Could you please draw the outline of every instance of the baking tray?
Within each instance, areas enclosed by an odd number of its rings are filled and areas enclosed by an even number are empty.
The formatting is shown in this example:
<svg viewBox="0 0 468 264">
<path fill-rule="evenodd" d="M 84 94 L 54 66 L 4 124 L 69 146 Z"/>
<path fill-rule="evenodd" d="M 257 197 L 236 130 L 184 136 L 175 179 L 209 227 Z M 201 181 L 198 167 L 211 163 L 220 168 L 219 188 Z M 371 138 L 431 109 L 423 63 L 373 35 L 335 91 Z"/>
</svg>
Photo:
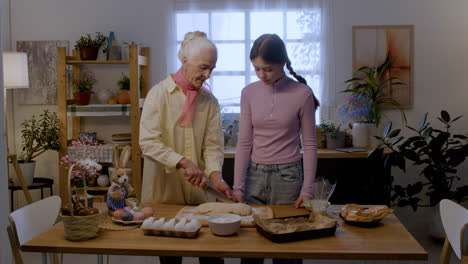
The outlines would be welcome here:
<svg viewBox="0 0 468 264">
<path fill-rule="evenodd" d="M 311 239 L 324 237 L 331 236 L 335 236 L 336 228 L 340 225 L 336 224 L 335 226 L 329 228 L 304 231 L 291 233 L 280 234 L 276 234 L 269 232 L 271 231 L 266 230 L 259 226 L 260 225 L 255 224 L 257 231 L 267 238 L 273 242 L 278 243 L 290 242 L 295 241 Z M 287 217 L 273 218 L 276 219 L 284 219 L 304 217 L 308 218 L 309 214 L 304 215 L 300 215 Z"/>
</svg>

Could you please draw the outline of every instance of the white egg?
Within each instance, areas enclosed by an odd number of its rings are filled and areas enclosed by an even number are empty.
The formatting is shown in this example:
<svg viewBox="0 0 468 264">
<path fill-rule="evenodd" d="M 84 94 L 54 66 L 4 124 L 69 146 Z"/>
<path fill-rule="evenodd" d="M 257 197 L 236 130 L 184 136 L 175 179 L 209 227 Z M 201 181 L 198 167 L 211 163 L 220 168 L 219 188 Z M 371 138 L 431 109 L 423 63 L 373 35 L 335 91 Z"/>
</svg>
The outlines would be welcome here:
<svg viewBox="0 0 468 264">
<path fill-rule="evenodd" d="M 184 230 L 186 232 L 195 232 L 200 226 L 200 224 L 198 220 L 194 219 L 193 220 L 185 225 Z"/>
<path fill-rule="evenodd" d="M 153 222 L 152 227 L 152 229 L 158 230 L 162 230 L 164 222 L 165 222 L 165 218 L 163 218 L 165 217 L 161 218 L 158 220 Z"/>
<path fill-rule="evenodd" d="M 151 217 L 147 218 L 147 219 L 143 221 L 141 228 L 144 229 L 148 229 L 152 228 L 152 224 L 153 224 L 154 217 Z"/>
<path fill-rule="evenodd" d="M 175 218 L 172 218 L 172 219 L 165 223 L 164 222 L 163 229 L 164 230 L 170 231 L 174 230 L 175 222 Z"/>
<path fill-rule="evenodd" d="M 186 222 L 186 220 L 187 219 L 183 218 L 175 225 L 174 230 L 177 231 L 184 231 L 184 227 Z"/>
</svg>

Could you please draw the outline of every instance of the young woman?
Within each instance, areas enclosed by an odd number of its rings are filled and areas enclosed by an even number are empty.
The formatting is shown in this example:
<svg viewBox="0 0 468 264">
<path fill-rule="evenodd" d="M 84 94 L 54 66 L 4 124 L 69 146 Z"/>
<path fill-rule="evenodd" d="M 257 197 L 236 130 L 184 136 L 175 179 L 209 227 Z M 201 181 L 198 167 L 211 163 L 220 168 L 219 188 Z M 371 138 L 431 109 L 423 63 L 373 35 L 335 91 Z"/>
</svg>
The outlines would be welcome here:
<svg viewBox="0 0 468 264">
<path fill-rule="evenodd" d="M 291 66 L 284 43 L 276 34 L 264 34 L 254 41 L 250 54 L 250 59 L 254 67 L 256 74 L 260 80 L 245 87 L 242 92 L 241 101 L 241 112 L 239 136 L 236 151 L 233 196 L 233 200 L 237 202 L 246 202 L 250 204 L 294 204 L 296 208 L 302 206 L 302 202 L 311 198 L 317 163 L 317 148 L 315 130 L 315 111 L 319 104 L 312 91 L 307 85 L 304 78 L 296 74 Z M 286 260 L 274 259 L 272 263 L 302 263 L 302 260 Z M 263 259 L 242 259 L 240 263 L 263 263 Z M 302 132 L 303 157 L 304 165 L 302 168 L 299 141 Z M 297 82 L 285 75 L 284 66 L 288 69 L 290 74 L 296 78 Z"/>
<path fill-rule="evenodd" d="M 297 207 L 302 206 L 302 202 L 312 197 L 312 187 L 316 172 L 317 158 L 317 148 L 315 130 L 315 111 L 319 104 L 312 91 L 307 85 L 304 78 L 296 74 L 291 66 L 284 43 L 276 34 L 264 34 L 254 41 L 250 54 L 250 59 L 254 67 L 256 74 L 260 80 L 245 87 L 242 92 L 241 101 L 241 112 L 239 138 L 236 151 L 233 199 L 238 202 L 246 202 L 250 204 L 293 204 Z M 299 141 L 302 132 L 303 158 L 304 165 L 302 168 Z M 288 69 L 290 74 L 295 77 L 296 81 L 286 76 L 284 66 Z"/>
</svg>

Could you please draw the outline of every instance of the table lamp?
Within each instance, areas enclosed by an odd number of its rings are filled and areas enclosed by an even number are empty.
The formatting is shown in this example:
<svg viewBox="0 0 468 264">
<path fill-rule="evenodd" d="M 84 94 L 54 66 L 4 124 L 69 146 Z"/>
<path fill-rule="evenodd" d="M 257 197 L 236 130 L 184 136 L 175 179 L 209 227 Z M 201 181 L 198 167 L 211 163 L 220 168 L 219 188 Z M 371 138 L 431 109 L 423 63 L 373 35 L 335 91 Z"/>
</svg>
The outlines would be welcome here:
<svg viewBox="0 0 468 264">
<path fill-rule="evenodd" d="M 5 96 L 5 112 L 6 134 L 7 152 L 9 161 L 12 163 L 15 169 L 18 179 L 20 182 L 28 203 L 32 203 L 32 199 L 27 188 L 22 172 L 17 162 L 17 159 L 15 154 L 10 153 L 8 145 L 8 137 L 7 114 L 7 106 L 6 102 L 7 94 L 7 89 L 29 88 L 28 62 L 28 58 L 27 53 L 21 52 L 3 52 L 3 69 Z"/>
</svg>

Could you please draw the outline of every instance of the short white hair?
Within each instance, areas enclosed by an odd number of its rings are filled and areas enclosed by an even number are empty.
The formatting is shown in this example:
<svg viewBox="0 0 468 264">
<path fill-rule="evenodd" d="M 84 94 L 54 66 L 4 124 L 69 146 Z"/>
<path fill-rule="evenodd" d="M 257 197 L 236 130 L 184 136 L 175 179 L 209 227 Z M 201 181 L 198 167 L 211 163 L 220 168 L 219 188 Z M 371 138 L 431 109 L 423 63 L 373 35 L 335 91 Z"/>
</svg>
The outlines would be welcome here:
<svg viewBox="0 0 468 264">
<path fill-rule="evenodd" d="M 189 60 L 195 55 L 201 52 L 201 50 L 208 49 L 213 49 L 217 54 L 217 49 L 213 42 L 208 39 L 206 33 L 199 31 L 190 32 L 186 33 L 184 37 L 184 41 L 181 43 L 181 47 L 178 53 L 178 57 L 182 63 L 184 56 Z"/>
</svg>

